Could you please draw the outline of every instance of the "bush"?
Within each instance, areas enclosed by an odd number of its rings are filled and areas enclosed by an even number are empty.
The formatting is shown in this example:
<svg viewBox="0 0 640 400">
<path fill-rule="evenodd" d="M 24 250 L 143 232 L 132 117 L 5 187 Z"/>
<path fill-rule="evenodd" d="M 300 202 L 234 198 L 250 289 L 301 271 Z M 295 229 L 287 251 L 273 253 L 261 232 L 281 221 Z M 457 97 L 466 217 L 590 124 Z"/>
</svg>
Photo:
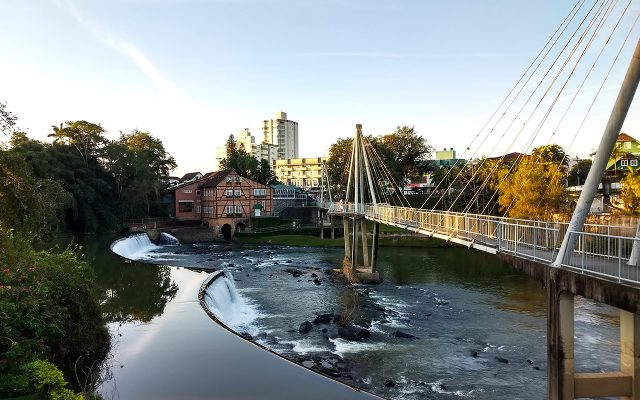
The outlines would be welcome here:
<svg viewBox="0 0 640 400">
<path fill-rule="evenodd" d="M 25 390 L 24 378 L 26 365 L 37 359 L 47 359 L 66 370 L 71 370 L 74 363 L 80 357 L 92 356 L 96 357 L 106 352 L 110 340 L 99 306 L 97 290 L 90 267 L 76 258 L 72 251 L 67 250 L 59 254 L 33 250 L 29 239 L 0 228 L 0 397 L 24 394 Z M 32 370 L 32 377 L 40 376 Z M 56 375 L 52 373 L 49 378 L 54 379 Z"/>
</svg>

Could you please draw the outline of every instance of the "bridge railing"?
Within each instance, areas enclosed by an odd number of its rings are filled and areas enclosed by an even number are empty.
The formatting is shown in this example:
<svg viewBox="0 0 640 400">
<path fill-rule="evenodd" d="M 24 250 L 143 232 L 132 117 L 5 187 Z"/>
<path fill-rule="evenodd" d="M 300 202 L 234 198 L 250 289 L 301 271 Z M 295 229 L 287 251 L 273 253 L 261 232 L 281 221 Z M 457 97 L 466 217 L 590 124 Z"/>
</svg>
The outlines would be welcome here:
<svg viewBox="0 0 640 400">
<path fill-rule="evenodd" d="M 636 265 L 640 265 L 640 240 L 632 237 L 616 236 L 586 232 L 569 232 L 575 239 L 576 246 L 573 252 L 565 255 L 561 265 L 589 274 L 601 276 L 621 282 L 629 282 L 636 283 L 640 282 L 640 268 Z"/>
</svg>

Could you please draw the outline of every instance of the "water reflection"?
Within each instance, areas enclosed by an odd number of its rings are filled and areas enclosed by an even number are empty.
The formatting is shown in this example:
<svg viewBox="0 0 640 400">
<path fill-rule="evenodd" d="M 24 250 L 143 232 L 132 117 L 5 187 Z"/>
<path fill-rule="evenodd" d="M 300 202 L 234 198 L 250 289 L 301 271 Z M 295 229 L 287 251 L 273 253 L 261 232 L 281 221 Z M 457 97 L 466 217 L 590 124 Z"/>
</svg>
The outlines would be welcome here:
<svg viewBox="0 0 640 400">
<path fill-rule="evenodd" d="M 169 266 L 146 264 L 134 262 L 127 262 L 110 251 L 110 244 L 118 237 L 110 235 L 91 237 L 82 237 L 73 239 L 73 243 L 78 247 L 83 258 L 91 264 L 96 275 L 96 280 L 101 292 L 101 303 L 106 322 L 129 322 L 136 321 L 145 323 L 162 314 L 167 303 L 175 297 L 178 290 L 177 286 L 171 279 Z M 71 239 L 67 238 L 54 244 L 61 249 L 71 243 Z"/>
</svg>

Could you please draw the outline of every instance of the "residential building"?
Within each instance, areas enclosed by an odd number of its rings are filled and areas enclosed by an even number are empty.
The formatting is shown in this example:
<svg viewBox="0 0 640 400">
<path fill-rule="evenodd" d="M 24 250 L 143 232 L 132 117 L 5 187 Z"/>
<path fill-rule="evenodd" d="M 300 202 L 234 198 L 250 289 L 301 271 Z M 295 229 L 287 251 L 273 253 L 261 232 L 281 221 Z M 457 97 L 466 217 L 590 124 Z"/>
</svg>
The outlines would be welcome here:
<svg viewBox="0 0 640 400">
<path fill-rule="evenodd" d="M 619 178 L 623 176 L 630 166 L 634 170 L 638 168 L 640 160 L 640 142 L 626 133 L 620 133 L 616 141 L 613 153 L 611 155 L 606 168 L 605 172 L 608 177 Z"/>
<path fill-rule="evenodd" d="M 200 179 L 180 184 L 179 185 L 169 189 L 174 194 L 175 212 L 175 218 L 179 220 L 196 220 L 201 218 L 201 204 L 200 193 L 198 187 L 203 181 L 208 178 L 201 176 Z"/>
<path fill-rule="evenodd" d="M 311 158 L 299 158 L 280 160 L 275 161 L 274 171 L 278 180 L 287 185 L 293 185 L 309 191 L 316 191 L 321 184 L 322 170 L 323 163 L 327 161 L 329 157 L 315 157 Z"/>
<path fill-rule="evenodd" d="M 298 158 L 298 123 L 287 119 L 287 114 L 284 112 L 278 112 L 275 119 L 268 120 L 264 120 L 262 125 L 263 135 L 263 143 L 277 145 L 277 160 Z"/>
<path fill-rule="evenodd" d="M 457 159 L 456 155 L 456 151 L 452 148 L 448 149 L 444 148 L 441 150 L 436 150 L 436 159 L 435 159 L 437 167 L 451 166 L 455 165 L 460 161 L 465 161 L 460 159 Z"/>
<path fill-rule="evenodd" d="M 255 144 L 255 137 L 250 132 L 248 128 L 246 128 L 233 136 L 234 138 L 238 149 L 242 149 L 249 154 L 259 160 L 266 160 L 272 166 L 277 157 L 278 146 L 266 143 Z M 217 169 L 221 169 L 221 161 L 226 158 L 227 154 L 226 146 L 216 147 L 215 158 L 215 166 Z"/>
<path fill-rule="evenodd" d="M 183 183 L 192 182 L 199 179 L 203 177 L 203 174 L 199 172 L 192 172 L 185 174 L 181 179 L 180 177 L 180 181 L 181 185 Z"/>
<path fill-rule="evenodd" d="M 248 225 L 250 216 L 259 216 L 273 212 L 273 197 L 272 188 L 241 176 L 231 170 L 216 172 L 204 180 L 199 182 L 198 187 L 200 197 L 201 213 L 202 222 L 229 240 L 233 230 L 242 230 Z"/>
</svg>

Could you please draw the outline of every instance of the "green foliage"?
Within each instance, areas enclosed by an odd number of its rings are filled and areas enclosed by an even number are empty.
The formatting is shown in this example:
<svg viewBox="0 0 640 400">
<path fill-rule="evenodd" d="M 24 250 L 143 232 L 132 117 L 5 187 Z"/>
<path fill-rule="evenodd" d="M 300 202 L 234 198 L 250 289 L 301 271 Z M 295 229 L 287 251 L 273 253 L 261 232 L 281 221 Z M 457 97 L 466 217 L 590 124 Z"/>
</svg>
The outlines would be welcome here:
<svg viewBox="0 0 640 400">
<path fill-rule="evenodd" d="M 0 102 L 0 130 L 3 134 L 8 135 L 12 132 L 14 128 L 16 123 L 17 117 L 13 115 L 10 111 L 8 111 L 6 107 L 6 103 Z"/>
<path fill-rule="evenodd" d="M 392 133 L 376 137 L 368 136 L 367 138 L 387 168 L 396 186 L 419 178 L 423 173 L 434 169 L 429 160 L 433 149 L 424 138 L 416 132 L 414 127 L 400 126 Z M 347 186 L 352 147 L 352 138 L 340 138 L 330 146 L 327 166 L 329 178 L 333 187 L 332 192 L 337 199 L 344 195 Z"/>
<path fill-rule="evenodd" d="M 28 164 L 17 154 L 0 149 L 0 225 L 18 230 L 31 232 L 35 237 L 41 237 L 50 233 L 57 227 L 63 206 L 71 200 L 69 195 L 58 182 L 50 179 L 37 180 L 32 177 Z"/>
<path fill-rule="evenodd" d="M 36 360 L 26 365 L 27 376 L 30 388 L 45 398 L 52 400 L 84 400 L 84 396 L 71 390 L 66 388 L 67 384 L 61 371 L 53 364 L 47 361 L 41 360 Z"/>
<path fill-rule="evenodd" d="M 569 170 L 568 177 L 568 186 L 575 186 L 584 184 L 590 170 L 592 163 L 592 159 L 584 159 L 579 161 Z"/>
<path fill-rule="evenodd" d="M 155 138 L 148 132 L 135 130 L 128 134 L 121 134 L 117 141 L 109 142 L 102 151 L 103 164 L 110 173 L 114 181 L 117 201 L 125 218 L 132 218 L 144 216 L 150 216 L 165 187 L 164 180 L 176 166 L 175 159 L 168 154 L 160 140 Z"/>
<path fill-rule="evenodd" d="M 24 365 L 37 359 L 45 358 L 70 371 L 74 362 L 82 356 L 103 354 L 108 346 L 109 338 L 98 302 L 98 295 L 90 266 L 78 260 L 69 249 L 59 254 L 34 250 L 31 246 L 31 238 L 14 234 L 0 227 L 0 312 L 0 391 L 0 396 L 17 395 L 16 391 L 25 390 L 20 379 L 15 386 L 8 377 L 24 375 Z"/>
<path fill-rule="evenodd" d="M 240 175 L 262 184 L 268 185 L 277 183 L 276 176 L 267 160 L 260 160 L 246 152 L 242 146 L 238 149 L 235 141 L 233 135 L 230 135 L 226 145 L 227 155 L 225 159 L 221 160 L 220 165 L 222 169 L 229 170 L 233 170 Z"/>
<path fill-rule="evenodd" d="M 428 162 L 434 150 L 423 137 L 416 132 L 414 127 L 404 126 L 398 126 L 395 132 L 382 136 L 380 149 L 376 150 L 387 150 L 382 155 L 383 159 L 396 183 L 401 184 L 412 181 L 416 179 L 426 172 L 430 164 Z"/>
<path fill-rule="evenodd" d="M 176 165 L 174 160 L 165 150 L 160 140 L 156 139 L 149 133 L 136 130 L 128 134 L 121 134 L 117 141 L 109 141 L 104 138 L 102 127 L 85 121 L 70 122 L 54 128 L 54 144 L 46 144 L 29 138 L 22 132 L 15 133 L 10 140 L 11 149 L 5 151 L 9 160 L 20 159 L 27 165 L 20 165 L 19 176 L 26 176 L 30 170 L 32 177 L 40 182 L 58 182 L 70 195 L 64 217 L 67 227 L 74 232 L 83 233 L 109 232 L 119 229 L 124 218 L 166 216 L 166 211 L 159 205 L 160 198 L 165 189 L 164 179 Z M 55 198 L 48 195 L 56 189 L 49 184 L 38 189 L 43 198 Z"/>
<path fill-rule="evenodd" d="M 620 193 L 620 197 L 624 204 L 625 210 L 635 214 L 640 213 L 640 170 L 633 171 L 633 168 L 629 167 L 629 171 L 625 177 L 621 179 L 620 183 L 623 185 Z"/>
</svg>

